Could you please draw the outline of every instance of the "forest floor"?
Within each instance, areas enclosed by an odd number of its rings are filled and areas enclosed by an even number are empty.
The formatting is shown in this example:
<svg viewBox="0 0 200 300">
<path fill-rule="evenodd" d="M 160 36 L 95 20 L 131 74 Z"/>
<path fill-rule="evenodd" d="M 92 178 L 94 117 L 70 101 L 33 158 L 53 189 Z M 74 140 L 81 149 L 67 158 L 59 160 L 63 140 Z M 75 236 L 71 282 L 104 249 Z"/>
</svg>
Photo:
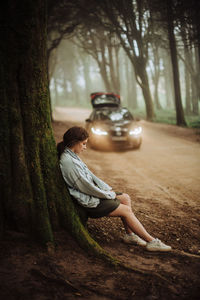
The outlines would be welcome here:
<svg viewBox="0 0 200 300">
<path fill-rule="evenodd" d="M 134 271 L 119 267 L 115 268 L 100 260 L 85 253 L 66 232 L 56 232 L 56 252 L 47 254 L 42 248 L 26 238 L 23 234 L 8 232 L 0 247 L 0 299 L 26 300 L 69 299 L 89 299 L 93 300 L 122 299 L 199 299 L 200 289 L 200 135 L 197 130 L 177 127 L 172 125 L 156 124 L 144 121 L 139 121 L 143 128 L 143 142 L 140 150 L 117 151 L 100 151 L 89 148 L 80 156 L 83 160 L 95 174 L 112 186 L 114 190 L 127 193 L 131 196 L 133 209 L 136 215 L 150 233 L 173 247 L 171 253 L 150 253 L 140 246 L 127 245 L 122 242 L 124 232 L 120 218 L 88 219 L 88 229 L 93 238 L 108 252 L 130 266 Z M 72 125 L 84 125 L 84 119 L 88 117 L 89 110 L 70 109 L 66 110 L 56 110 L 55 118 L 57 121 L 53 123 L 54 134 L 57 142 L 61 140 L 63 133 Z"/>
</svg>

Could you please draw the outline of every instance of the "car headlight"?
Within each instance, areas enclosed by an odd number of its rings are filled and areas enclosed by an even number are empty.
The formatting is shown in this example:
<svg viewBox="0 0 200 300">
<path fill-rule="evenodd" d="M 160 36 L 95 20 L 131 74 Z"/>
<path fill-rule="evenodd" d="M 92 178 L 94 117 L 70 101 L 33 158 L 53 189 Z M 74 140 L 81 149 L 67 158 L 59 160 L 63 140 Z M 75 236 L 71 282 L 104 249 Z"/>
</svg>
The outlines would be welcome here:
<svg viewBox="0 0 200 300">
<path fill-rule="evenodd" d="M 105 131 L 99 128 L 96 128 L 92 127 L 91 129 L 92 133 L 96 134 L 97 135 L 106 135 L 109 134 Z"/>
<path fill-rule="evenodd" d="M 135 135 L 136 136 L 141 134 L 142 132 L 142 127 L 137 127 L 129 131 L 129 135 Z"/>
</svg>

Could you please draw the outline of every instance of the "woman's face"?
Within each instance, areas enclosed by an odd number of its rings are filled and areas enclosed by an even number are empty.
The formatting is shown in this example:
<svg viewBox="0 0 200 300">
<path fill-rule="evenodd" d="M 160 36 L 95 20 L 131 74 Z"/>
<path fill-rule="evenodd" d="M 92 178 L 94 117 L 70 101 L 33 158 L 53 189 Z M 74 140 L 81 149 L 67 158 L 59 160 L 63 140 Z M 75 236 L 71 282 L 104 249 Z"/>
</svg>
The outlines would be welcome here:
<svg viewBox="0 0 200 300">
<path fill-rule="evenodd" d="M 86 150 L 87 147 L 86 146 L 88 139 L 85 140 L 80 142 L 74 145 L 71 149 L 73 151 L 77 154 L 79 154 L 83 151 Z"/>
</svg>

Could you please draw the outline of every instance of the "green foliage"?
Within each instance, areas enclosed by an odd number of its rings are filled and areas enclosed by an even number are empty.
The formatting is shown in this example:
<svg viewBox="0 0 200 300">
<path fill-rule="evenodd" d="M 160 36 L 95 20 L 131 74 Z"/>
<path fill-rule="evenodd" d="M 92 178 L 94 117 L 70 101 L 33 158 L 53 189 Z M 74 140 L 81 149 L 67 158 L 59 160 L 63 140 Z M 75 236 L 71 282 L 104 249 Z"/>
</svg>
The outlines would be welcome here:
<svg viewBox="0 0 200 300">
<path fill-rule="evenodd" d="M 170 109 L 167 109 L 163 110 L 156 110 L 155 113 L 156 115 L 154 119 L 153 118 L 153 122 L 159 123 L 163 123 L 167 124 L 176 125 L 176 114 L 175 110 Z M 200 128 L 200 116 L 186 115 L 185 114 L 186 123 L 187 121 L 187 126 L 190 128 Z M 146 119 L 146 116 L 145 109 L 139 108 L 133 111 L 132 109 L 132 112 L 135 118 L 144 119 Z"/>
<path fill-rule="evenodd" d="M 190 116 L 192 117 L 188 117 L 188 127 L 193 128 L 200 128 L 200 117 L 198 116 Z"/>
<path fill-rule="evenodd" d="M 164 123 L 169 124 L 176 125 L 176 112 L 173 110 L 156 110 L 156 116 L 153 121 L 157 123 Z"/>
</svg>

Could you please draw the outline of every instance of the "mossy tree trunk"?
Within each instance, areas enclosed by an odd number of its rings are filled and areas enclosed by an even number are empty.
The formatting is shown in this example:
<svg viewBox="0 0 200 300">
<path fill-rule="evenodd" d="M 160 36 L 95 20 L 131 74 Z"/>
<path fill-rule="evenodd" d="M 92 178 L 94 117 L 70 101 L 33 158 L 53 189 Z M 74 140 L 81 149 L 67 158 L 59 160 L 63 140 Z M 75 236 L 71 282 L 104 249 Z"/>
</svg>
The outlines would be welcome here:
<svg viewBox="0 0 200 300">
<path fill-rule="evenodd" d="M 1 13 L 1 38 L 5 42 L 1 43 L 0 60 L 0 136 L 1 140 L 0 161 L 1 165 L 0 182 L 0 231 L 2 235 L 9 228 L 29 234 L 44 244 L 54 243 L 53 231 L 62 228 L 68 230 L 76 239 L 82 247 L 105 256 L 105 252 L 100 247 L 90 236 L 81 222 L 69 195 L 59 169 L 56 151 L 56 147 L 52 132 L 50 114 L 47 72 L 46 45 L 46 0 L 13 0 L 5 3 Z"/>
</svg>

